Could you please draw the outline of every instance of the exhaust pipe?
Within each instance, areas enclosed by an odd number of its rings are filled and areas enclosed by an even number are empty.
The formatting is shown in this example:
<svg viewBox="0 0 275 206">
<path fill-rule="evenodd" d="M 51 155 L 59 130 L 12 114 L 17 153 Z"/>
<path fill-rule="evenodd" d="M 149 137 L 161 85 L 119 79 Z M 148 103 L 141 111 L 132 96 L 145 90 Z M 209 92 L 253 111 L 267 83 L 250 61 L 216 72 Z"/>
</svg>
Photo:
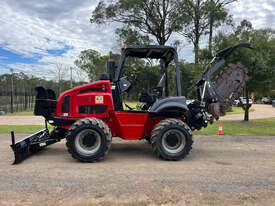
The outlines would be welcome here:
<svg viewBox="0 0 275 206">
<path fill-rule="evenodd" d="M 112 81 L 114 80 L 115 76 L 115 62 L 112 57 L 112 53 L 110 50 L 109 54 L 109 58 L 107 62 L 106 63 L 106 73 L 109 77 L 109 80 Z"/>
</svg>

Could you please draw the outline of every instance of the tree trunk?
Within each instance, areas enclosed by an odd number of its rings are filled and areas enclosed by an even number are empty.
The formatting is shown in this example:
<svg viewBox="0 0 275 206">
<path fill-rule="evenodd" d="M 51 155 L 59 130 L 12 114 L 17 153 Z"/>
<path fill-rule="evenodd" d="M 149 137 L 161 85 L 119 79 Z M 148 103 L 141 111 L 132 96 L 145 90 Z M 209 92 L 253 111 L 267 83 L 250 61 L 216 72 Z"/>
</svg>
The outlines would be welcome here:
<svg viewBox="0 0 275 206">
<path fill-rule="evenodd" d="M 198 59 L 199 45 L 200 35 L 199 31 L 200 25 L 200 14 L 199 10 L 200 6 L 200 0 L 197 0 L 196 4 L 195 13 L 194 32 L 195 37 L 194 41 L 193 45 L 194 44 L 195 61 L 195 64 L 197 67 L 198 63 Z"/>
<path fill-rule="evenodd" d="M 212 14 L 210 18 L 209 29 L 209 51 L 212 57 L 212 46 L 213 32 L 213 19 Z"/>
<path fill-rule="evenodd" d="M 16 112 L 20 111 L 18 109 L 18 95 L 15 94 L 15 103 L 16 107 L 15 112 Z"/>
<path fill-rule="evenodd" d="M 10 112 L 13 113 L 14 111 L 13 112 L 14 108 L 14 101 L 13 94 L 14 90 L 13 92 L 14 88 L 13 83 L 13 75 L 11 75 L 11 86 L 10 101 Z"/>
<path fill-rule="evenodd" d="M 28 103 L 27 98 L 27 93 L 25 88 L 24 91 L 24 109 L 27 110 Z"/>
<path fill-rule="evenodd" d="M 165 37 L 163 36 L 159 36 L 161 37 L 157 38 L 157 40 L 160 46 L 161 45 L 165 45 L 166 41 L 165 42 Z"/>
<path fill-rule="evenodd" d="M 199 38 L 196 38 L 195 42 L 194 43 L 194 47 L 195 59 L 195 63 L 197 66 L 199 62 L 198 61 L 199 44 Z"/>
<path fill-rule="evenodd" d="M 246 97 L 245 95 L 246 101 L 246 105 L 244 105 L 245 107 L 244 121 L 249 121 L 249 99 L 248 95 L 249 97 L 248 92 L 248 88 L 246 84 L 245 91 Z"/>
</svg>

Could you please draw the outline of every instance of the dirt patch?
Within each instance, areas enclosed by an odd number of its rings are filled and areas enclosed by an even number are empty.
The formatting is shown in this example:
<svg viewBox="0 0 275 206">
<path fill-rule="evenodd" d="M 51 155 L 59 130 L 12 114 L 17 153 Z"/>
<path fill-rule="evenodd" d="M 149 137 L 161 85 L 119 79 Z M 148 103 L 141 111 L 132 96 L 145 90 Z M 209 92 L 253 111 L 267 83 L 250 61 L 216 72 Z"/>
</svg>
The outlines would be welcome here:
<svg viewBox="0 0 275 206">
<path fill-rule="evenodd" d="M 144 141 L 123 141 L 119 139 L 114 139 L 111 150 L 105 160 L 97 163 L 81 163 L 73 159 L 66 150 L 64 141 L 50 146 L 43 151 L 29 158 L 19 165 L 12 165 L 13 155 L 9 147 L 10 141 L 9 135 L 0 135 L 0 205 L 93 205 L 119 205 L 132 206 L 155 205 L 253 205 L 274 205 L 275 199 L 275 137 L 259 137 L 221 136 L 195 136 L 195 141 L 193 149 L 187 158 L 181 161 L 161 161 L 154 156 L 150 145 Z"/>
<path fill-rule="evenodd" d="M 0 125 L 44 125 L 45 123 L 45 119 L 41 116 L 0 116 Z"/>
</svg>

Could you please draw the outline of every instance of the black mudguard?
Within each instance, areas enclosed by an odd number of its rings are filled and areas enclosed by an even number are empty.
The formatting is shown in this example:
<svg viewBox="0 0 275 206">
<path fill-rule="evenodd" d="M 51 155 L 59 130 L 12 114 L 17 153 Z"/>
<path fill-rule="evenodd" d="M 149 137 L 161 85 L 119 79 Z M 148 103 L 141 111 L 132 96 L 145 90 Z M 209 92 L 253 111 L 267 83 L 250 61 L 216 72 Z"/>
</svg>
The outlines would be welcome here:
<svg viewBox="0 0 275 206">
<path fill-rule="evenodd" d="M 153 114 L 159 114 L 165 116 L 171 117 L 182 116 L 187 110 L 188 112 L 188 107 L 186 103 L 186 99 L 184 96 L 181 96 L 177 97 L 170 97 L 158 100 L 150 107 L 148 111 Z"/>
</svg>

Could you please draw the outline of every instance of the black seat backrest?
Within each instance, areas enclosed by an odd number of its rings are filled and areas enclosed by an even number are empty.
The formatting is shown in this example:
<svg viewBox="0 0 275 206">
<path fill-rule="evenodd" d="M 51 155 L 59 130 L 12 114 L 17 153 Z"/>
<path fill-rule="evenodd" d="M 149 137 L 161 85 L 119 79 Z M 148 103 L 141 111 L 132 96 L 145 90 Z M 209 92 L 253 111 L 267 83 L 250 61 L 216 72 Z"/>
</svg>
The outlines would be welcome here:
<svg viewBox="0 0 275 206">
<path fill-rule="evenodd" d="M 42 87 L 36 87 L 35 89 L 37 94 L 36 95 L 35 105 L 34 112 L 35 115 L 41 115 L 45 117 L 47 119 L 51 114 L 51 113 L 55 112 L 56 108 L 57 101 L 56 100 L 56 96 L 54 91 L 50 89 L 46 89 Z"/>
<path fill-rule="evenodd" d="M 51 110 L 50 113 L 54 112 L 56 109 L 57 100 L 56 102 L 56 96 L 55 92 L 51 89 L 48 89 L 46 90 L 47 94 L 47 99 L 49 100 L 48 103 L 49 109 Z"/>
</svg>

